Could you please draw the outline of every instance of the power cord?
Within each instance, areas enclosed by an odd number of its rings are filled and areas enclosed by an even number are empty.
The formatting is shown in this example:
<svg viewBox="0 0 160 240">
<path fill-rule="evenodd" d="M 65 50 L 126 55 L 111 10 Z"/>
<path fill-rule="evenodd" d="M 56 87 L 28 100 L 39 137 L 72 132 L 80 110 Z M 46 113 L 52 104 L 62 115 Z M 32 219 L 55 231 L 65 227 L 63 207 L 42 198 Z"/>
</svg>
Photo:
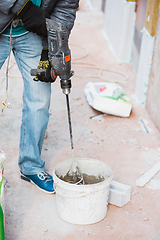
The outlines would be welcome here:
<svg viewBox="0 0 160 240">
<path fill-rule="evenodd" d="M 4 110 L 5 106 L 7 106 L 8 91 L 8 74 L 9 66 L 11 51 L 11 43 L 12 37 L 11 39 L 12 33 L 12 24 L 11 22 L 10 35 L 10 47 L 8 59 L 6 69 L 6 88 L 5 95 L 4 99 L 2 103 L 2 108 L 0 116 L 1 116 Z"/>
<path fill-rule="evenodd" d="M 74 46 L 79 48 L 85 50 L 85 54 L 79 57 L 77 57 L 73 58 L 72 63 L 73 64 L 77 66 L 75 67 L 82 68 L 95 69 L 99 70 L 99 71 L 98 75 L 92 75 L 86 76 L 90 78 L 99 78 L 104 81 L 110 82 L 123 83 L 128 83 L 133 81 L 135 79 L 128 81 L 128 75 L 118 71 L 112 70 L 98 66 L 98 65 L 92 63 L 88 63 L 77 61 L 85 58 L 89 55 L 89 51 L 87 48 L 80 45 L 75 45 L 77 44 L 70 43 L 71 46 Z M 10 48 L 7 65 L 6 70 L 6 90 L 4 99 L 2 103 L 2 108 L 0 116 L 1 116 L 4 110 L 5 106 L 10 107 L 7 105 L 8 91 L 8 74 L 9 66 L 11 51 L 11 44 L 12 26 L 13 22 L 11 25 L 10 32 Z M 116 80 L 106 77 L 102 76 L 102 73 L 105 71 L 113 73 L 118 74 L 124 77 L 124 79 L 122 80 Z M 83 75 L 78 75 L 76 74 L 77 77 L 86 77 Z M 14 75 L 11 77 L 15 77 Z"/>
<path fill-rule="evenodd" d="M 129 83 L 135 80 L 135 79 L 129 81 L 128 79 L 129 79 L 127 74 L 117 71 L 104 68 L 92 63 L 89 63 L 77 61 L 85 58 L 89 55 L 89 50 L 87 48 L 80 45 L 78 45 L 70 43 L 70 46 L 74 46 L 79 48 L 85 50 L 85 54 L 79 57 L 76 57 L 72 59 L 72 64 L 79 68 L 83 68 L 94 69 L 100 70 L 99 71 L 98 75 L 86 75 L 88 76 L 87 77 L 92 78 L 99 78 L 104 81 L 108 82 L 123 83 Z M 105 71 L 113 73 L 118 74 L 124 77 L 124 79 L 122 80 L 117 80 L 102 76 L 102 73 Z M 86 77 L 87 76 L 82 75 L 77 75 L 77 74 L 74 76 L 81 77 Z"/>
</svg>

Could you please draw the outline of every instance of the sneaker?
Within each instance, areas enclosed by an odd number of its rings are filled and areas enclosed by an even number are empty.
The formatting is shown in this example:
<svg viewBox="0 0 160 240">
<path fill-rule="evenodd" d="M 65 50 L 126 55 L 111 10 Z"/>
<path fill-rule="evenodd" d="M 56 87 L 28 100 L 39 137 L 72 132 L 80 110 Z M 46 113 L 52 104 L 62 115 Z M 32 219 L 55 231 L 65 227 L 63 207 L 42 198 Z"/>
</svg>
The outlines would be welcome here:
<svg viewBox="0 0 160 240">
<path fill-rule="evenodd" d="M 20 173 L 21 180 L 22 179 L 26 181 L 30 182 L 35 185 L 41 190 L 47 193 L 53 194 L 54 192 L 55 194 L 54 183 L 53 179 L 51 175 L 43 171 L 38 174 L 32 175 L 26 175 L 21 172 Z"/>
</svg>

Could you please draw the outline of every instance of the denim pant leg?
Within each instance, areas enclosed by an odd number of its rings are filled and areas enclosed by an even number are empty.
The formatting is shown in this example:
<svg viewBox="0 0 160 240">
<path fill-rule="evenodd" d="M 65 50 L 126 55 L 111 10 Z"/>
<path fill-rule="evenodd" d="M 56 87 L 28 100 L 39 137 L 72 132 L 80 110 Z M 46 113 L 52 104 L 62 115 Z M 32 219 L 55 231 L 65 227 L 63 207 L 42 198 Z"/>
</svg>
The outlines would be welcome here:
<svg viewBox="0 0 160 240">
<path fill-rule="evenodd" d="M 22 173 L 29 175 L 36 174 L 44 170 L 45 166 L 45 162 L 41 158 L 41 153 L 44 137 L 48 122 L 49 118 L 49 112 L 51 89 L 51 83 L 35 82 L 30 74 L 30 70 L 33 68 L 37 68 L 40 59 L 40 55 L 42 50 L 42 42 L 40 37 L 33 33 L 28 33 L 24 35 L 16 38 L 14 38 L 13 51 L 16 61 L 23 78 L 24 83 L 23 96 L 22 122 L 20 136 L 19 159 L 18 163 Z"/>
<path fill-rule="evenodd" d="M 10 46 L 10 39 L 9 37 L 5 37 L 2 35 L 0 35 L 0 70 L 2 66 L 7 58 L 9 54 Z"/>
</svg>

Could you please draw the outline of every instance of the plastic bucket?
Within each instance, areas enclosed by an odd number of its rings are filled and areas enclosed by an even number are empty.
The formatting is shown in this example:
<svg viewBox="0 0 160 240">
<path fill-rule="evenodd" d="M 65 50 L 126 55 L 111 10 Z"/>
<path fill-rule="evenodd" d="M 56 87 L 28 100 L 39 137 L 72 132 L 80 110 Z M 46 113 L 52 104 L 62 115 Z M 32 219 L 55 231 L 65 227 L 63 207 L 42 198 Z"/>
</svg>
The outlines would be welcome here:
<svg viewBox="0 0 160 240">
<path fill-rule="evenodd" d="M 53 172 L 54 183 L 56 190 L 56 205 L 58 214 L 60 218 L 67 222 L 75 224 L 81 224 L 83 225 L 88 224 L 92 224 L 100 221 L 105 218 L 107 213 L 108 203 L 110 184 L 113 178 L 113 174 L 111 168 L 105 163 L 98 160 L 86 158 L 78 158 L 77 161 L 79 167 L 82 173 L 85 173 L 89 175 L 93 175 L 97 177 L 102 176 L 105 178 L 102 182 L 88 185 L 77 185 L 63 181 L 58 177 L 62 176 L 64 177 L 70 168 L 72 160 L 67 160 L 58 164 L 55 168 Z"/>
</svg>

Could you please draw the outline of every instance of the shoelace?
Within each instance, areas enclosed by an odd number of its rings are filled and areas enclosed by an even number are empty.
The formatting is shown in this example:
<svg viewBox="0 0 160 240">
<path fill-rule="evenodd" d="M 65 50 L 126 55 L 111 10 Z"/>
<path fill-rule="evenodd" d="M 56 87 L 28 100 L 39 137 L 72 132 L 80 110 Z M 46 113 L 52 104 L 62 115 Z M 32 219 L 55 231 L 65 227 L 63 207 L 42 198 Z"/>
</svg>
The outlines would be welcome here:
<svg viewBox="0 0 160 240">
<path fill-rule="evenodd" d="M 52 181 L 52 179 L 47 173 L 43 171 L 44 172 L 40 172 L 38 175 L 39 179 L 43 181 L 46 180 L 45 183 L 49 181 Z"/>
</svg>

